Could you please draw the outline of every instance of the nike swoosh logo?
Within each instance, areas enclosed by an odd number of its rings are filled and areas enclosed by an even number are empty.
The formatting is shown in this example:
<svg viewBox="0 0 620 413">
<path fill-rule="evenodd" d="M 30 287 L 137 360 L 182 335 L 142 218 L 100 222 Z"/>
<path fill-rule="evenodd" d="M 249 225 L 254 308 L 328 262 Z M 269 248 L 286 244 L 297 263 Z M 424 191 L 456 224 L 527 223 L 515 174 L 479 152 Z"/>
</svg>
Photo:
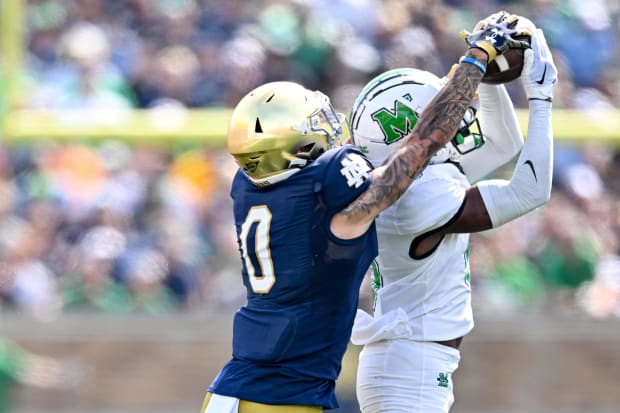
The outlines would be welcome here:
<svg viewBox="0 0 620 413">
<path fill-rule="evenodd" d="M 537 83 L 541 85 L 542 85 L 545 79 L 547 66 L 546 63 L 544 69 L 541 79 L 536 81 L 536 83 Z"/>
<path fill-rule="evenodd" d="M 529 166 L 530 167 L 536 181 L 537 183 L 537 175 L 535 169 L 531 160 L 526 160 L 524 163 L 524 164 Z"/>
</svg>

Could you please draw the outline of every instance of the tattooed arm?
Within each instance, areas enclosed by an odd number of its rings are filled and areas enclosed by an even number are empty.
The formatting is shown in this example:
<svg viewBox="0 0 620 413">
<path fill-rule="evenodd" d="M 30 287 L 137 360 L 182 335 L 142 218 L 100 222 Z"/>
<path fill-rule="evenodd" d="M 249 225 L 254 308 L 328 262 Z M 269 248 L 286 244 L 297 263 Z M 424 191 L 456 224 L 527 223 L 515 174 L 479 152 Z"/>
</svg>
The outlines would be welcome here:
<svg viewBox="0 0 620 413">
<path fill-rule="evenodd" d="M 427 106 L 412 132 L 402 140 L 398 149 L 393 152 L 383 165 L 373 170 L 371 183 L 367 190 L 348 206 L 333 217 L 330 226 L 332 233 L 342 239 L 354 238 L 366 232 L 377 215 L 400 197 L 434 154 L 454 137 L 458 127 L 482 77 L 482 71 L 471 63 L 461 63 L 448 83 L 444 86 Z M 487 53 L 477 48 L 470 48 L 466 55 L 475 59 L 486 67 L 488 57 Z"/>
</svg>

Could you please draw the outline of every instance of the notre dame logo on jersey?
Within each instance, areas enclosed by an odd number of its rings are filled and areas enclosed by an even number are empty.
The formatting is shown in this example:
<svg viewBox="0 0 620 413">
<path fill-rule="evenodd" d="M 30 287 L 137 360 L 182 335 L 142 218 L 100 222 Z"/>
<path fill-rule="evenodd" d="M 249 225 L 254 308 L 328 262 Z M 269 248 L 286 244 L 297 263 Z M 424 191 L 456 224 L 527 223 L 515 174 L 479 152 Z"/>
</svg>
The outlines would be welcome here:
<svg viewBox="0 0 620 413">
<path fill-rule="evenodd" d="M 345 177 L 347 181 L 347 186 L 352 187 L 359 188 L 369 176 L 371 168 L 361 155 L 355 154 L 348 154 L 341 162 L 342 167 L 340 170 L 341 175 Z"/>
<path fill-rule="evenodd" d="M 371 115 L 371 118 L 378 123 L 384 135 L 384 142 L 388 145 L 400 140 L 411 132 L 418 120 L 418 116 L 412 108 L 399 100 L 394 101 L 394 109 L 383 108 L 378 110 Z M 403 98 L 409 101 L 413 100 L 410 95 L 406 94 Z"/>
</svg>

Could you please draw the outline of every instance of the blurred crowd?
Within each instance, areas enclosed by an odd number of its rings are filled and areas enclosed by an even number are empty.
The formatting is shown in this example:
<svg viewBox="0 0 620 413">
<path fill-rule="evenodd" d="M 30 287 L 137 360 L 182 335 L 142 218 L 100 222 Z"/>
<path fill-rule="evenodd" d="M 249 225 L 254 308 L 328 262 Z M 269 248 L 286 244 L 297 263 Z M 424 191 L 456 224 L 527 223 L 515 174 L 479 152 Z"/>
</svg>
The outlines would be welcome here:
<svg viewBox="0 0 620 413">
<path fill-rule="evenodd" d="M 251 88 L 268 81 L 292 80 L 327 93 L 338 110 L 347 112 L 361 87 L 376 74 L 387 69 L 409 66 L 445 74 L 464 50 L 456 33 L 500 8 L 530 17 L 546 34 L 562 79 L 555 92 L 554 108 L 620 108 L 620 0 L 461 0 L 225 0 L 28 0 L 26 68 L 20 83 L 24 93 L 19 106 L 42 109 L 90 109 L 105 111 L 172 105 L 190 107 L 232 107 Z M 112 140 L 95 143 L 55 143 L 14 145 L 0 149 L 0 308 L 15 308 L 48 319 L 70 310 L 162 313 L 187 308 L 217 307 L 238 303 L 243 297 L 228 189 L 235 165 L 224 152 L 195 146 L 134 144 Z M 557 144 L 553 198 L 546 207 L 505 227 L 472 237 L 472 273 L 475 306 L 486 312 L 544 311 L 585 313 L 598 317 L 620 316 L 620 151 L 593 143 L 572 147 Z M 517 106 L 526 107 L 523 93 L 516 83 L 507 85 Z M 499 173 L 510 177 L 511 166 Z"/>
</svg>

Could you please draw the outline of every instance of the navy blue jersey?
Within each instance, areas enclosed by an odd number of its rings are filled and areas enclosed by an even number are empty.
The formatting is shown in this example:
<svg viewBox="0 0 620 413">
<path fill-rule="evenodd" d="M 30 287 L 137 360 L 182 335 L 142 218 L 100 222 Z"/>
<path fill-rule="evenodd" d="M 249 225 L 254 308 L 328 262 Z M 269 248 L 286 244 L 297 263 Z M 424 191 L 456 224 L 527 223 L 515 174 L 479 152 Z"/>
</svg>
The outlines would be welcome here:
<svg viewBox="0 0 620 413">
<path fill-rule="evenodd" d="M 351 145 L 328 151 L 311 164 L 283 181 L 263 188 L 256 186 L 239 170 L 232 184 L 236 228 L 243 266 L 243 281 L 247 289 L 247 304 L 236 312 L 233 327 L 233 359 L 228 362 L 210 387 L 210 392 L 266 404 L 310 405 L 336 409 L 335 383 L 341 368 L 341 361 L 348 344 L 358 303 L 359 287 L 370 264 L 377 254 L 376 233 L 374 223 L 364 235 L 352 240 L 342 240 L 335 237 L 328 228 L 331 218 L 358 197 L 370 184 L 370 164 L 362 154 Z"/>
</svg>

